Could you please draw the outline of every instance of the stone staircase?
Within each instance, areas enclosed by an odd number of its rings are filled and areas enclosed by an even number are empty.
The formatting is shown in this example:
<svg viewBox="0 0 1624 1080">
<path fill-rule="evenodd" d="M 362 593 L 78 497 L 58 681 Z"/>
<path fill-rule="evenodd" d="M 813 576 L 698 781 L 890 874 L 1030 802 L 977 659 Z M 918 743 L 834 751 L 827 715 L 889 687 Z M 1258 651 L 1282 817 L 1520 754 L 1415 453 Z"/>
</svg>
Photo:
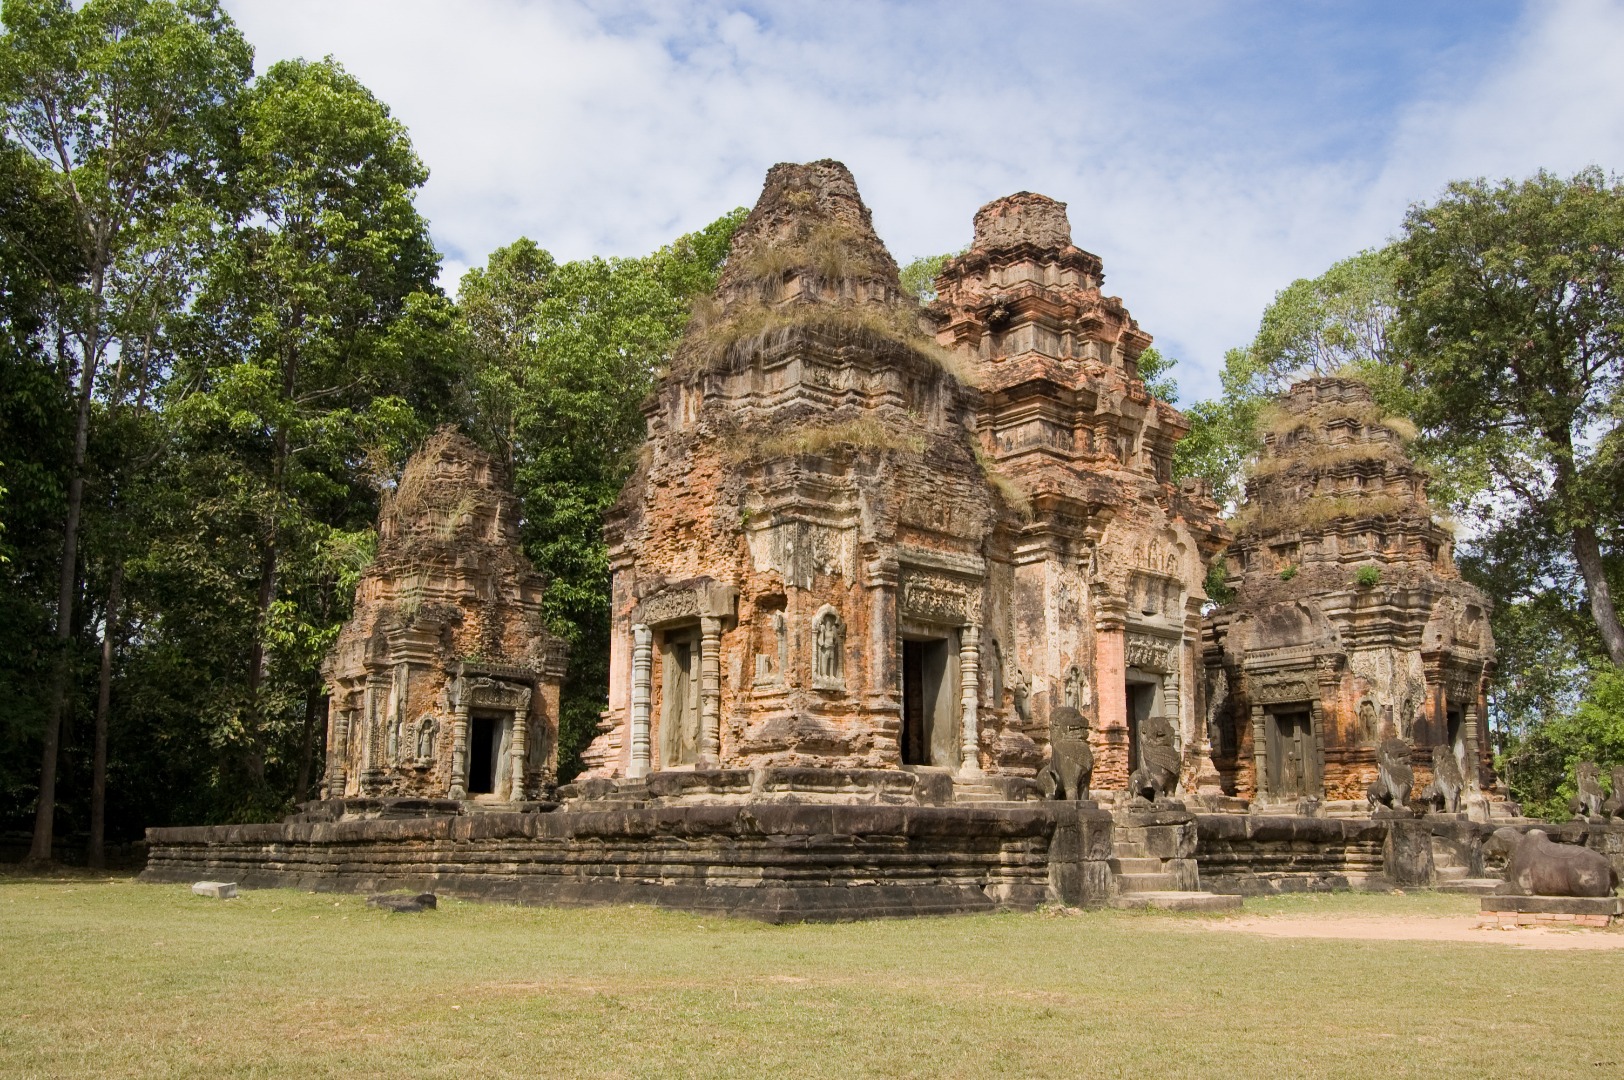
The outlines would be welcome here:
<svg viewBox="0 0 1624 1080">
<path fill-rule="evenodd" d="M 1441 892 L 1462 893 L 1473 895 L 1489 895 L 1495 893 L 1503 881 L 1497 877 L 1471 877 L 1471 867 L 1462 863 L 1451 846 L 1434 842 L 1433 858 L 1436 890 Z"/>
<path fill-rule="evenodd" d="M 1184 811 L 1165 810 L 1129 811 L 1116 812 L 1112 856 L 1109 863 L 1113 878 L 1113 894 L 1109 905 L 1118 908 L 1152 908 L 1160 910 L 1212 912 L 1235 910 L 1241 907 L 1241 897 L 1200 891 L 1198 866 L 1194 857 L 1195 829 L 1193 817 Z"/>
</svg>

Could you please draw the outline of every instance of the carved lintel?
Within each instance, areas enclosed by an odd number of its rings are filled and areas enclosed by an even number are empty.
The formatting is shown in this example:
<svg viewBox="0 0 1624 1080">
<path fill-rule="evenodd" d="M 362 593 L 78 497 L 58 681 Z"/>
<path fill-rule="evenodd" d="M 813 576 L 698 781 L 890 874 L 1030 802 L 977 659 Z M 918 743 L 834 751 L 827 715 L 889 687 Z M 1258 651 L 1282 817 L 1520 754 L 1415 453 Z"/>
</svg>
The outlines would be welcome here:
<svg viewBox="0 0 1624 1080">
<path fill-rule="evenodd" d="M 935 623 L 962 626 L 978 620 L 980 605 L 979 589 L 973 583 L 954 576 L 910 567 L 903 570 L 900 580 L 899 612 L 902 617 Z"/>
<path fill-rule="evenodd" d="M 1167 674 L 1176 672 L 1178 641 L 1171 639 L 1146 634 L 1129 632 L 1126 636 L 1125 647 L 1125 662 L 1127 666 L 1156 673 Z"/>
</svg>

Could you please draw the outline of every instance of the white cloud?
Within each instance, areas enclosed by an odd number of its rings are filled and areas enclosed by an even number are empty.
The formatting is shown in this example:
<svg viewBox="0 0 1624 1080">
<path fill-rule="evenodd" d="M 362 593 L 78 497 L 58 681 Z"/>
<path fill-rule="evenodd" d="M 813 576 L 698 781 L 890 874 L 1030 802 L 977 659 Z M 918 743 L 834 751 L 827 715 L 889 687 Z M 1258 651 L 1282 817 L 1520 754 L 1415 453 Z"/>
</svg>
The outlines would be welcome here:
<svg viewBox="0 0 1624 1080">
<path fill-rule="evenodd" d="M 756 197 L 764 171 L 775 161 L 837 156 L 853 169 L 882 236 L 900 259 L 961 246 L 979 204 L 1023 187 L 1069 201 L 1077 242 L 1105 258 L 1110 287 L 1182 365 L 1187 398 L 1212 391 L 1224 348 L 1248 341 L 1263 307 L 1278 288 L 1396 232 L 1405 207 L 1461 175 L 1523 175 L 1539 167 L 1624 166 L 1624 7 L 1585 0 L 1533 5 L 1497 40 L 1426 58 L 1437 74 L 1408 82 L 1409 100 L 1378 101 L 1385 58 L 1355 55 L 1330 68 L 1270 10 L 1250 19 L 1208 6 L 891 5 L 823 2 L 813 5 L 523 3 L 504 0 L 226 0 L 261 60 L 333 54 L 397 112 L 433 173 L 420 202 L 447 257 L 447 285 L 496 246 L 526 234 L 562 257 L 643 253 Z M 1280 34 L 1277 52 L 1259 48 L 1258 28 Z"/>
</svg>

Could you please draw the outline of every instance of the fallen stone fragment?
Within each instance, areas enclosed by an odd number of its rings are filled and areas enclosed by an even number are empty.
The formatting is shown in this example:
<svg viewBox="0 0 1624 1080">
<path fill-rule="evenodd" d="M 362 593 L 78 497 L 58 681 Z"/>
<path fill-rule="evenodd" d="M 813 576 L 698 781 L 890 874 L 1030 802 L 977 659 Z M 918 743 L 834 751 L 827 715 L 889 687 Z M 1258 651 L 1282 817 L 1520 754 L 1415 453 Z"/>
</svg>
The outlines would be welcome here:
<svg viewBox="0 0 1624 1080">
<path fill-rule="evenodd" d="M 369 898 L 368 905 L 390 911 L 403 913 L 418 912 L 437 908 L 437 896 L 431 892 L 412 895 L 390 894 L 375 895 Z"/>
<path fill-rule="evenodd" d="M 195 895 L 219 899 L 232 899 L 238 896 L 236 883 L 230 883 L 210 881 L 201 881 L 193 884 L 191 891 Z"/>
</svg>

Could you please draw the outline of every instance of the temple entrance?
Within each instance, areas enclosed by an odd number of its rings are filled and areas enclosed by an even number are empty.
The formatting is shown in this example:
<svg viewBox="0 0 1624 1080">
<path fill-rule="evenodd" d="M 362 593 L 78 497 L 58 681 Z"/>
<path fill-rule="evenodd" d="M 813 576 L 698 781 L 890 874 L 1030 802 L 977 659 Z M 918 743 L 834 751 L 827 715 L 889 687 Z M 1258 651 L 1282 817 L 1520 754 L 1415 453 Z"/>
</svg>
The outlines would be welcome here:
<svg viewBox="0 0 1624 1080">
<path fill-rule="evenodd" d="M 1447 710 L 1446 717 L 1446 735 L 1447 743 L 1464 773 L 1466 754 L 1463 715 L 1461 710 L 1452 708 Z"/>
<path fill-rule="evenodd" d="M 954 738 L 951 680 L 949 676 L 949 641 L 944 638 L 929 639 L 903 639 L 902 644 L 902 703 L 901 760 L 903 765 L 928 765 L 953 766 L 959 761 Z"/>
<path fill-rule="evenodd" d="M 1304 709 L 1297 711 L 1270 712 L 1266 722 L 1267 760 L 1269 794 L 1282 798 L 1300 798 L 1319 794 L 1311 713 Z"/>
<path fill-rule="evenodd" d="M 700 644 L 696 633 L 691 629 L 665 633 L 661 650 L 662 673 L 659 742 L 661 764 L 665 767 L 695 764 L 699 757 L 700 711 Z"/>
<path fill-rule="evenodd" d="M 1128 768 L 1130 775 L 1140 767 L 1140 736 L 1143 722 L 1149 719 L 1156 709 L 1159 685 L 1155 682 L 1143 682 L 1129 681 L 1125 685 L 1128 732 Z"/>
<path fill-rule="evenodd" d="M 470 718 L 467 792 L 469 796 L 502 794 L 511 779 L 501 765 L 511 747 L 512 717 L 495 714 L 474 713 Z"/>
</svg>

